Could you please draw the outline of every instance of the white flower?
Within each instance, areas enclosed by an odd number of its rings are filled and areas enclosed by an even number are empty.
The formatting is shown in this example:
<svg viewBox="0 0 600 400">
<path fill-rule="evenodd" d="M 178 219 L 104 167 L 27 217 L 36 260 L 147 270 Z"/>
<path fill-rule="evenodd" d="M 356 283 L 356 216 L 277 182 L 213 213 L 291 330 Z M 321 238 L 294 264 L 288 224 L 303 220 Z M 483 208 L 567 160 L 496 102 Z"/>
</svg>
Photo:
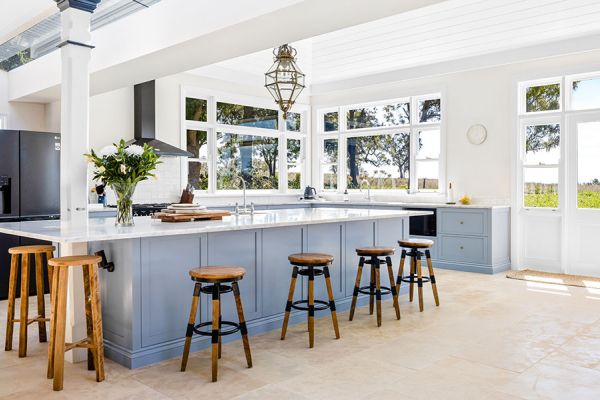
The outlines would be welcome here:
<svg viewBox="0 0 600 400">
<path fill-rule="evenodd" d="M 125 149 L 126 154 L 130 155 L 131 156 L 140 156 L 143 154 L 144 150 L 142 146 L 137 145 L 133 144 L 134 145 L 131 145 Z"/>
<path fill-rule="evenodd" d="M 104 166 L 100 166 L 98 169 L 99 172 L 102 173 L 106 171 L 106 168 Z"/>
<path fill-rule="evenodd" d="M 127 172 L 127 166 L 124 164 L 120 164 L 120 171 L 122 174 L 126 174 Z"/>
<path fill-rule="evenodd" d="M 103 157 L 109 157 L 114 155 L 118 153 L 118 149 L 113 145 L 109 145 L 104 147 L 99 151 L 99 154 Z"/>
</svg>

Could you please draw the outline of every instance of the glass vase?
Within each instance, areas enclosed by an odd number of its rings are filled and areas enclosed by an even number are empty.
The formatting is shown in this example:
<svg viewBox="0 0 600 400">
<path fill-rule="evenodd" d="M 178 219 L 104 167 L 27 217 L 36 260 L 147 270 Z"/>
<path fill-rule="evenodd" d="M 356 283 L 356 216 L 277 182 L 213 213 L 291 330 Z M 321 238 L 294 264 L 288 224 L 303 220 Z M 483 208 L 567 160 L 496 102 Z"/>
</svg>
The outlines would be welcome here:
<svg viewBox="0 0 600 400">
<path fill-rule="evenodd" d="M 132 208 L 133 202 L 132 197 L 135 191 L 136 185 L 124 183 L 122 184 L 115 184 L 111 185 L 117 197 L 117 212 L 115 225 L 121 227 L 134 226 L 133 212 Z"/>
</svg>

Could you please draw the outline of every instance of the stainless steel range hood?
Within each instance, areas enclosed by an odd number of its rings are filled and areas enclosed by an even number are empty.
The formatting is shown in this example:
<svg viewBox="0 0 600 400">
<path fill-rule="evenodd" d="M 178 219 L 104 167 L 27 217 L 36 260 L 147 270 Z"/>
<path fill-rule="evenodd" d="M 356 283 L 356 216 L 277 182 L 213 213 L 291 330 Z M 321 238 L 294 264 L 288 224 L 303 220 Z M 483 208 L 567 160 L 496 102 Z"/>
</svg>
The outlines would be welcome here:
<svg viewBox="0 0 600 400">
<path fill-rule="evenodd" d="M 155 149 L 156 153 L 162 156 L 189 157 L 193 155 L 186 151 L 156 139 L 155 134 L 155 80 L 142 83 L 134 86 L 134 139 L 127 144 L 137 144 L 142 146 L 146 143 Z"/>
</svg>

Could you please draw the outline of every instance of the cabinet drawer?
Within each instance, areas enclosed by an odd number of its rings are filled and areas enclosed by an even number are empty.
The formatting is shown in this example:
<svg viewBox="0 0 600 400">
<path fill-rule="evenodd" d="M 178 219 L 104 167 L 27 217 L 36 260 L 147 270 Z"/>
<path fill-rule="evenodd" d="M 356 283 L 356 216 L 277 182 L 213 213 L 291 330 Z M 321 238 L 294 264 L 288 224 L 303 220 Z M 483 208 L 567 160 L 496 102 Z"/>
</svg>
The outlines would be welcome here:
<svg viewBox="0 0 600 400">
<path fill-rule="evenodd" d="M 487 238 L 483 237 L 464 237 L 442 236 L 439 241 L 438 256 L 440 260 L 449 261 L 453 261 L 471 263 L 486 263 L 486 246 Z"/>
<path fill-rule="evenodd" d="M 479 211 L 480 210 L 470 211 L 447 211 L 445 210 L 440 213 L 440 233 L 476 235 L 485 235 L 486 229 L 485 218 L 486 214 L 485 210 Z"/>
</svg>

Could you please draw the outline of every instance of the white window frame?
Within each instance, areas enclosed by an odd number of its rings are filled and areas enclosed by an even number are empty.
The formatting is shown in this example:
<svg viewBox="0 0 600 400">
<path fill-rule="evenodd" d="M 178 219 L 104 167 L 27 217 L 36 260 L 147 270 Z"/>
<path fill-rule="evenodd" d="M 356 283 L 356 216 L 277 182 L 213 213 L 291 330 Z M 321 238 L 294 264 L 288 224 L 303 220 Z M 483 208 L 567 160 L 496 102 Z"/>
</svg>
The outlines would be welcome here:
<svg viewBox="0 0 600 400">
<path fill-rule="evenodd" d="M 8 115 L 6 114 L 0 114 L 0 129 L 7 129 L 8 127 L 8 123 L 7 125 L 8 119 Z"/>
<path fill-rule="evenodd" d="M 409 189 L 376 189 L 378 193 L 394 193 L 428 195 L 427 194 L 441 195 L 445 193 L 446 183 L 446 152 L 445 115 L 445 97 L 442 91 L 411 96 L 331 107 L 320 108 L 316 112 L 317 119 L 316 132 L 318 142 L 318 150 L 319 170 L 317 176 L 318 186 L 321 191 L 333 193 L 342 193 L 347 190 L 351 193 L 358 193 L 361 189 L 347 189 L 347 139 L 353 137 L 377 135 L 390 135 L 400 133 L 408 133 L 410 137 L 410 159 L 409 163 L 410 185 Z M 418 138 L 419 130 L 440 130 L 440 154 L 437 160 L 439 171 L 438 190 L 425 190 L 419 191 L 416 179 L 416 145 Z M 347 112 L 352 109 L 399 103 L 410 103 L 410 123 L 405 125 L 348 129 L 347 124 Z M 325 139 L 338 139 L 338 179 L 337 190 L 331 189 L 325 189 L 323 179 L 325 168 L 331 165 L 322 163 L 324 155 L 324 143 Z M 418 123 L 418 101 L 423 100 L 439 98 L 441 103 L 441 121 L 433 122 Z M 324 115 L 331 112 L 338 112 L 338 131 L 326 131 L 324 129 Z"/>
<path fill-rule="evenodd" d="M 283 112 L 278 110 L 271 99 L 233 94 L 225 92 L 206 90 L 198 87 L 182 85 L 180 89 L 180 114 L 181 140 L 182 146 L 187 147 L 187 129 L 207 131 L 208 159 L 208 190 L 194 190 L 196 196 L 216 196 L 239 195 L 241 190 L 217 190 L 217 132 L 223 132 L 237 134 L 264 136 L 278 139 L 278 168 L 279 176 L 277 189 L 269 190 L 254 189 L 248 190 L 248 194 L 264 195 L 281 194 L 300 194 L 308 178 L 309 153 L 307 149 L 310 144 L 310 107 L 302 104 L 295 104 L 291 112 L 302 114 L 300 132 L 286 131 L 287 125 L 283 117 Z M 231 125 L 217 123 L 217 102 L 221 102 L 277 110 L 278 114 L 278 129 L 272 129 Z M 302 139 L 301 154 L 299 163 L 301 171 L 301 189 L 288 189 L 287 139 Z M 203 99 L 207 101 L 207 121 L 186 121 L 186 98 Z M 186 187 L 188 180 L 188 163 L 195 159 L 182 158 L 181 165 L 181 188 Z"/>
</svg>

